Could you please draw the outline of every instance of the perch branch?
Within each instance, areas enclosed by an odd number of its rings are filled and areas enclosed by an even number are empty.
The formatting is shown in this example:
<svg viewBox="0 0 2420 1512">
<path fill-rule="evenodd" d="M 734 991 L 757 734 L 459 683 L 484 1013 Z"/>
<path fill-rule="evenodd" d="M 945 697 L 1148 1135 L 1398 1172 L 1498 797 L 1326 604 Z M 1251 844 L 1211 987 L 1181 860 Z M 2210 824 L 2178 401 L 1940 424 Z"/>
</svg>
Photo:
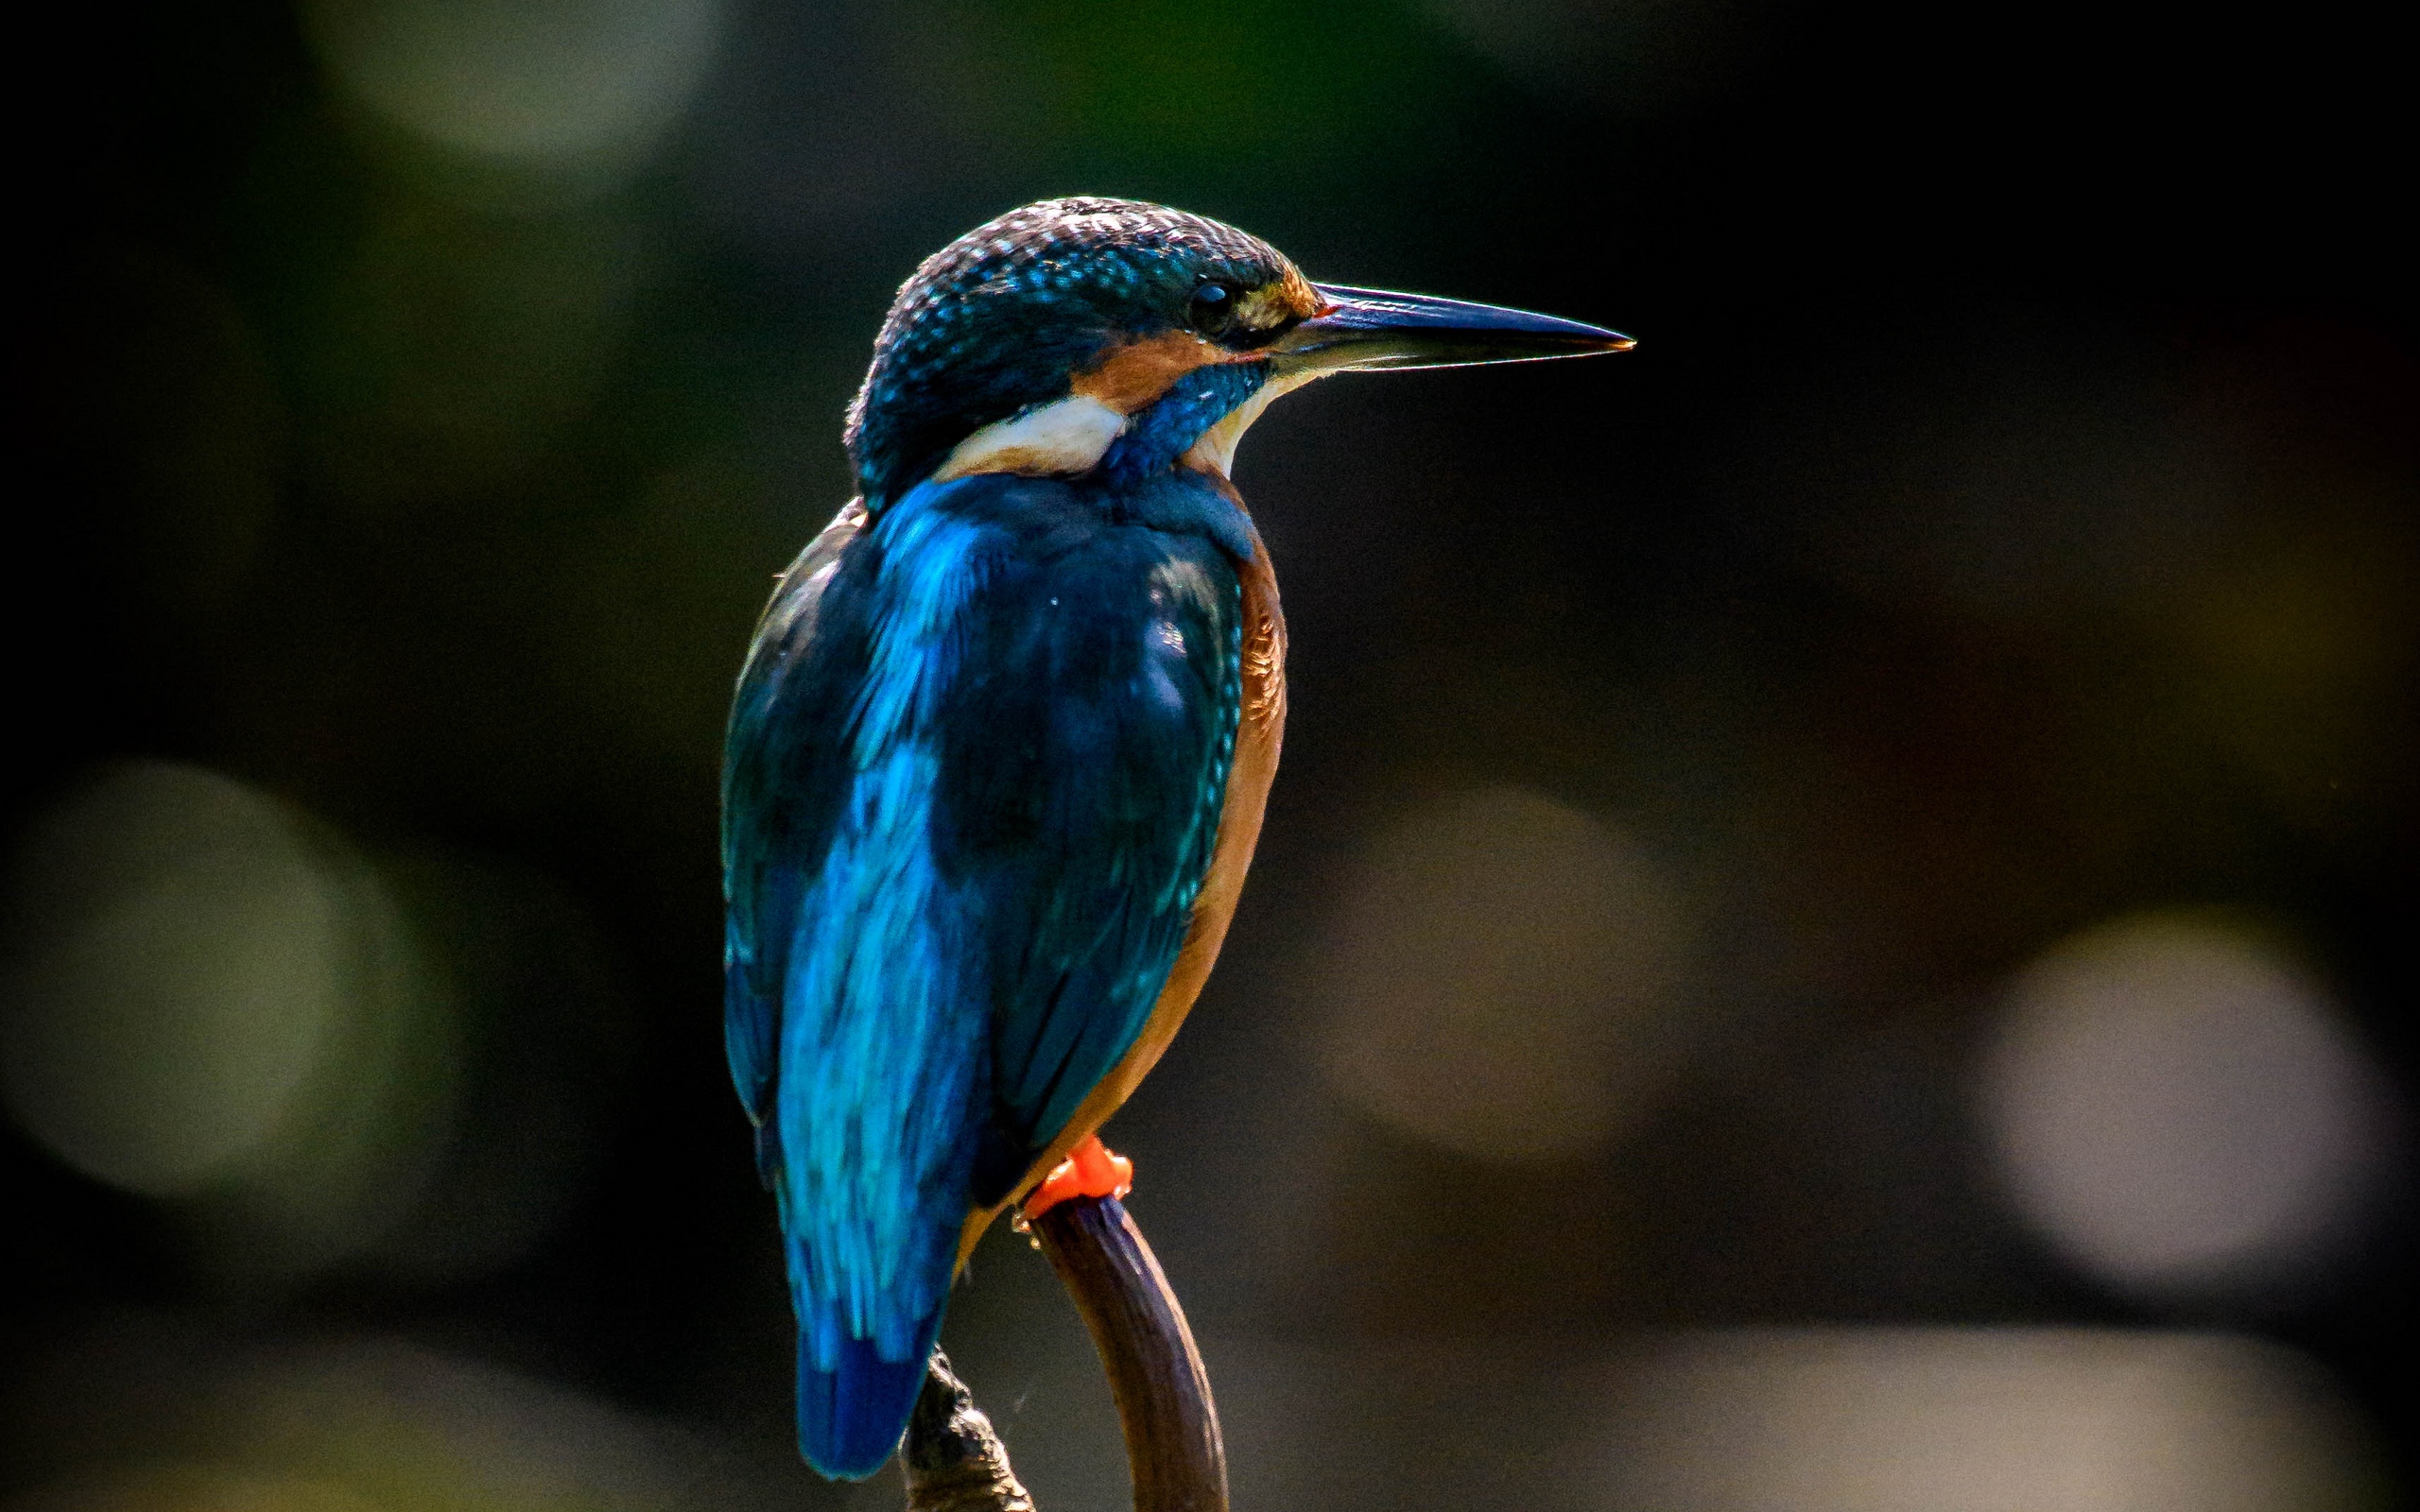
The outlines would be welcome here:
<svg viewBox="0 0 2420 1512">
<path fill-rule="evenodd" d="M 1124 1431 L 1137 1512 L 1228 1512 L 1223 1444 L 1206 1372 L 1181 1308 L 1148 1243 L 1117 1198 L 1079 1196 L 1063 1200 L 1030 1221 L 1029 1230 L 1060 1276 L 1090 1330 L 1105 1368 Z M 1004 1445 L 937 1349 L 901 1449 L 909 1512 L 1034 1512 L 1034 1503 L 1012 1472 Z"/>
<path fill-rule="evenodd" d="M 1224 1448 L 1206 1371 L 1180 1305 L 1156 1258 L 1120 1201 L 1113 1197 L 1069 1197 L 1030 1220 L 1030 1228 L 1088 1325 L 1109 1379 L 1126 1439 L 1137 1512 L 1228 1512 Z"/>
</svg>

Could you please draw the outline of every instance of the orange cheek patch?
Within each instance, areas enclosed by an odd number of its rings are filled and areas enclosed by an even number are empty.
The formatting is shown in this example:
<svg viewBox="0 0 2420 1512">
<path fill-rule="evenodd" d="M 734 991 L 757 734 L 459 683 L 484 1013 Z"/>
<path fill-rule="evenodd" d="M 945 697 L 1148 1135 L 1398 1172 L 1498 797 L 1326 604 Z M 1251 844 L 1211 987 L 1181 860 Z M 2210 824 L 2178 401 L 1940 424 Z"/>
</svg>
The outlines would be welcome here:
<svg viewBox="0 0 2420 1512">
<path fill-rule="evenodd" d="M 1170 331 L 1117 346 L 1092 369 L 1076 376 L 1072 386 L 1074 395 L 1093 399 L 1121 413 L 1133 414 L 1160 399 L 1181 376 L 1212 362 L 1237 360 L 1237 355 L 1183 331 Z"/>
</svg>

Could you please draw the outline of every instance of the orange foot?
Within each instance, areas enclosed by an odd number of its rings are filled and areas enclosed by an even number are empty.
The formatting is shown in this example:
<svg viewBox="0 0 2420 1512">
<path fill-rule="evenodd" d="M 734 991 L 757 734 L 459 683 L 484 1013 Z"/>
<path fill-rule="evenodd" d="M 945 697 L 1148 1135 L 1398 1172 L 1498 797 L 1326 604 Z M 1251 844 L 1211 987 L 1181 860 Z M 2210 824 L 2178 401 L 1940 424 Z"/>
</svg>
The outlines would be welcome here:
<svg viewBox="0 0 2420 1512">
<path fill-rule="evenodd" d="M 1075 1196 L 1124 1197 L 1132 1188 L 1132 1161 L 1109 1151 L 1097 1135 L 1088 1136 L 1072 1149 L 1068 1158 L 1054 1168 L 1023 1202 L 1022 1216 L 1028 1221 L 1059 1203 Z"/>
</svg>

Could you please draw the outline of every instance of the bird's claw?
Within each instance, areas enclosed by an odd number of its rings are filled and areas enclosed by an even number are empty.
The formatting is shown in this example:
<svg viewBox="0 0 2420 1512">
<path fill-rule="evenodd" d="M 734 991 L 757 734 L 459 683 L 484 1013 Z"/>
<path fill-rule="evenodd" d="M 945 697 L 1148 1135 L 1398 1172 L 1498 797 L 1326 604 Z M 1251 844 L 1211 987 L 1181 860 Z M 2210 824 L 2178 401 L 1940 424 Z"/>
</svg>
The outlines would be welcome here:
<svg viewBox="0 0 2420 1512">
<path fill-rule="evenodd" d="M 1122 1197 L 1132 1190 L 1132 1161 L 1108 1150 L 1097 1134 L 1088 1136 L 1028 1194 L 1022 1206 L 1022 1217 L 1029 1222 L 1061 1202 L 1076 1196 Z"/>
</svg>

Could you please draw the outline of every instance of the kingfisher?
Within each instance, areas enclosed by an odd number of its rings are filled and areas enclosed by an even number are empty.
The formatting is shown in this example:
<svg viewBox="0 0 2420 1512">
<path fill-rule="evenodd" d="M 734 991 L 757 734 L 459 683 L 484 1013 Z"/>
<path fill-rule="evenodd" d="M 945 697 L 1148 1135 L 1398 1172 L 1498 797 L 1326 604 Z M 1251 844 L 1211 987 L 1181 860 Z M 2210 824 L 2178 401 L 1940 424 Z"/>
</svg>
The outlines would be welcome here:
<svg viewBox="0 0 2420 1512">
<path fill-rule="evenodd" d="M 797 1332 L 797 1425 L 804 1458 L 827 1478 L 862 1479 L 891 1456 L 912 1411 L 956 1274 L 987 1226 L 1011 1206 L 1110 1191 L 1125 1168 L 1098 1147 L 1097 1131 L 1160 1057 L 1205 982 L 1228 928 L 1261 826 L 1286 720 L 1286 628 L 1269 553 L 1229 474 L 1238 439 L 1274 398 L 1329 373 L 1561 357 L 1625 350 L 1630 338 L 1591 325 L 1476 303 L 1312 283 L 1266 242 L 1215 220 L 1140 201 L 1078 197 L 1026 205 L 970 232 L 921 264 L 891 303 L 843 434 L 858 493 L 780 576 L 747 654 L 729 724 L 722 790 L 727 1058 L 777 1211 Z"/>
</svg>

